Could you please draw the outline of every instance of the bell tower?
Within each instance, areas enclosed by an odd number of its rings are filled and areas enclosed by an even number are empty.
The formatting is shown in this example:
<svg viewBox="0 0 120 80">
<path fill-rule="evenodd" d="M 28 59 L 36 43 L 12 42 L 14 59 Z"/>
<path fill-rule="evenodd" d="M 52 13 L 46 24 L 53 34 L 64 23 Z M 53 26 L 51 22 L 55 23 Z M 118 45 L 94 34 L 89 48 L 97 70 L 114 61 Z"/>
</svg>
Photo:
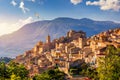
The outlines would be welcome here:
<svg viewBox="0 0 120 80">
<path fill-rule="evenodd" d="M 50 35 L 48 33 L 48 36 L 46 38 L 46 43 L 51 43 Z"/>
</svg>

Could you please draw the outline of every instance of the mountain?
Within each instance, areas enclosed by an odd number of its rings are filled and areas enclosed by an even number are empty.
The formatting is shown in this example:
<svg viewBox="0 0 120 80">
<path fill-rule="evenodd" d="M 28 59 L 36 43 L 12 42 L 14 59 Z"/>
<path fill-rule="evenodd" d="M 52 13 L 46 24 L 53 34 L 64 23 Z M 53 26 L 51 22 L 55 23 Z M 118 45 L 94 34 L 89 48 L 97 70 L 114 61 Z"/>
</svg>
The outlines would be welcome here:
<svg viewBox="0 0 120 80">
<path fill-rule="evenodd" d="M 0 37 L 0 56 L 14 57 L 18 55 L 18 54 L 22 54 L 25 51 L 32 48 L 35 43 L 41 40 L 43 41 L 45 40 L 47 35 L 49 34 L 52 38 L 52 39 L 59 38 L 61 36 L 65 36 L 66 32 L 67 32 L 72 29 L 73 30 L 77 30 L 75 31 L 82 30 L 86 33 L 88 37 L 99 33 L 106 30 L 111 29 L 118 27 L 120 27 L 120 23 L 115 23 L 111 21 L 95 21 L 87 18 L 79 19 L 68 18 L 60 17 L 62 18 L 57 18 L 52 20 L 48 20 L 40 21 L 35 22 L 24 25 L 22 28 L 15 32 L 10 34 L 6 35 Z"/>
<path fill-rule="evenodd" d="M 11 61 L 12 60 L 14 59 L 7 57 L 0 57 L 0 62 L 4 62 L 7 63 Z"/>
</svg>

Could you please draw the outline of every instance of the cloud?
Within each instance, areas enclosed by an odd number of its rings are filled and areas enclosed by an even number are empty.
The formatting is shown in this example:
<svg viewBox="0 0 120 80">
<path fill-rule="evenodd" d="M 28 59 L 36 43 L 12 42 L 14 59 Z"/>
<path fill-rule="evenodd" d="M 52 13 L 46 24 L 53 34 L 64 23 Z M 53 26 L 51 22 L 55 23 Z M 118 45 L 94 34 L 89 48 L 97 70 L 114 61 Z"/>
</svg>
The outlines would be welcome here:
<svg viewBox="0 0 120 80">
<path fill-rule="evenodd" d="M 11 3 L 14 7 L 15 6 L 18 4 L 13 0 L 11 2 Z"/>
<path fill-rule="evenodd" d="M 21 2 L 19 2 L 19 7 L 23 12 L 24 13 L 28 12 L 29 10 L 30 12 L 30 9 L 25 7 L 25 5 L 24 0 L 21 0 Z M 10 5 L 11 4 L 14 6 L 18 5 L 17 4 L 15 0 L 11 0 L 11 1 Z M 27 0 L 25 1 L 35 2 L 37 0 Z"/>
<path fill-rule="evenodd" d="M 20 7 L 25 14 L 28 10 L 29 12 L 29 9 L 24 6 L 24 2 L 22 1 L 21 0 L 19 7 L 19 9 Z"/>
<path fill-rule="evenodd" d="M 71 3 L 75 5 L 76 5 L 82 2 L 82 0 L 71 0 Z"/>
<path fill-rule="evenodd" d="M 18 23 L 22 24 L 22 26 L 29 23 L 33 22 L 33 18 L 31 17 L 26 18 L 28 19 L 19 19 Z"/>
<path fill-rule="evenodd" d="M 18 30 L 19 29 L 24 25 L 29 23 L 33 22 L 33 18 L 31 17 L 29 17 L 25 19 L 19 19 L 16 23 L 12 23 L 0 22 L 0 37 L 2 35 L 11 33 Z"/>
<path fill-rule="evenodd" d="M 100 6 L 100 9 L 103 10 L 110 10 L 119 11 L 120 9 L 120 0 L 101 0 L 97 1 L 92 1 L 94 2 L 88 1 L 87 0 L 86 5 L 91 5 Z"/>
<path fill-rule="evenodd" d="M 18 29 L 25 25 L 26 24 L 30 23 L 34 21 L 32 17 L 29 17 L 25 19 L 20 19 L 14 24 L 12 24 L 12 27 L 17 27 Z"/>
<path fill-rule="evenodd" d="M 28 1 L 35 2 L 37 0 L 26 0 Z"/>
<path fill-rule="evenodd" d="M 30 0 L 33 2 L 35 2 L 35 0 Z"/>
</svg>

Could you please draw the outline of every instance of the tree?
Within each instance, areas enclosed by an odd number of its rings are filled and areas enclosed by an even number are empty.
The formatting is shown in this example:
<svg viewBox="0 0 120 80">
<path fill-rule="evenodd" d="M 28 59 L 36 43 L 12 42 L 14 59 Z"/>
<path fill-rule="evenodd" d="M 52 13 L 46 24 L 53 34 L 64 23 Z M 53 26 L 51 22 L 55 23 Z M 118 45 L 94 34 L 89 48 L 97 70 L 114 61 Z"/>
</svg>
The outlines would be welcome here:
<svg viewBox="0 0 120 80">
<path fill-rule="evenodd" d="M 71 75 L 79 75 L 80 74 L 81 75 L 82 70 L 88 70 L 86 69 L 90 66 L 87 64 L 82 60 L 79 59 L 75 61 L 70 65 L 70 67 L 69 71 Z M 73 65 L 76 64 L 78 65 Z"/>
<path fill-rule="evenodd" d="M 48 74 L 42 73 L 43 74 L 39 74 L 34 77 L 33 80 L 50 80 L 50 76 Z"/>
<path fill-rule="evenodd" d="M 116 48 L 112 46 L 108 46 L 108 47 L 106 51 L 106 56 L 101 58 L 99 61 L 99 66 L 97 70 L 98 71 L 98 75 L 100 80 L 120 80 L 120 49 L 118 48 L 117 50 Z"/>
<path fill-rule="evenodd" d="M 6 71 L 6 67 L 4 62 L 0 62 L 0 78 L 4 78 L 5 76 Z"/>
<path fill-rule="evenodd" d="M 49 70 L 44 72 L 44 73 L 37 75 L 32 79 L 34 80 L 65 80 L 65 73 L 62 72 L 57 69 L 53 69 L 55 70 Z"/>
<path fill-rule="evenodd" d="M 12 74 L 11 76 L 11 80 L 21 80 L 21 78 L 20 77 L 15 75 L 16 74 Z"/>
<path fill-rule="evenodd" d="M 96 69 L 88 67 L 87 69 L 83 69 L 81 73 L 82 75 L 90 78 L 94 80 L 99 80 L 97 75 L 99 74 L 97 73 Z"/>
<path fill-rule="evenodd" d="M 10 62 L 8 65 L 8 67 L 7 71 L 9 75 L 10 76 L 14 74 L 17 76 L 18 76 L 22 79 L 26 78 L 27 76 L 28 78 L 28 71 L 22 64 L 18 64 L 14 62 Z"/>
</svg>

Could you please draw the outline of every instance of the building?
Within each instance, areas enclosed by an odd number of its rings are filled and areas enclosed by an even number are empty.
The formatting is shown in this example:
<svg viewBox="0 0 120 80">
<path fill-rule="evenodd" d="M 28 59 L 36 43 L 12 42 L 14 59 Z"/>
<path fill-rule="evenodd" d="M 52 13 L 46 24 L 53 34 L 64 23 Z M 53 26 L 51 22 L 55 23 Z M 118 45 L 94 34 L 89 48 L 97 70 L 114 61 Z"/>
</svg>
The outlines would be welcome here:
<svg viewBox="0 0 120 80">
<path fill-rule="evenodd" d="M 51 43 L 51 39 L 49 34 L 46 38 L 46 43 Z"/>
</svg>

